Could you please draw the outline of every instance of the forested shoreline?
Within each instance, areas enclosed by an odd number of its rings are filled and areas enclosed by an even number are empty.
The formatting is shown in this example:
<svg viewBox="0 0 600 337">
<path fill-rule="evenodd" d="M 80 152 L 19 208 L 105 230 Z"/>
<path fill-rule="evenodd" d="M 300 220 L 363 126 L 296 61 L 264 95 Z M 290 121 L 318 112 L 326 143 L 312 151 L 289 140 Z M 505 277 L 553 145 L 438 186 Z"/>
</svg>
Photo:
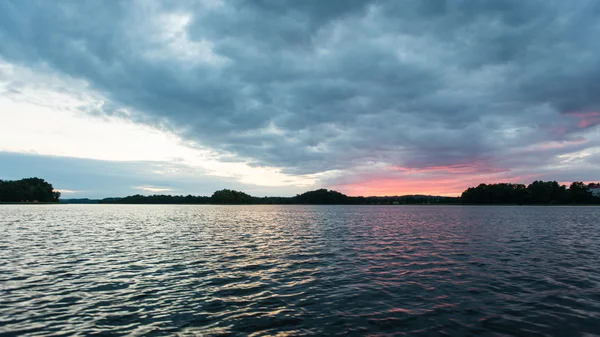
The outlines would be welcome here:
<svg viewBox="0 0 600 337">
<path fill-rule="evenodd" d="M 60 192 L 54 190 L 54 187 L 43 179 L 37 178 L 28 178 L 14 181 L 0 180 L 0 203 L 54 203 L 59 202 L 60 196 Z"/>
<path fill-rule="evenodd" d="M 122 198 L 109 198 L 98 200 L 98 203 L 107 204 L 326 204 L 368 205 L 383 204 L 454 204 L 460 202 L 460 198 L 456 197 L 431 196 L 421 195 L 393 196 L 371 197 L 351 197 L 336 191 L 324 189 L 306 192 L 292 197 L 257 197 L 238 191 L 228 189 L 224 189 L 213 193 L 212 197 L 202 196 L 194 196 L 190 195 L 184 196 L 156 195 L 145 196 L 141 195 L 135 195 Z"/>
<path fill-rule="evenodd" d="M 600 197 L 593 195 L 592 190 L 599 188 L 600 184 L 596 183 L 591 183 L 587 185 L 581 182 L 573 182 L 568 188 L 555 181 L 535 181 L 529 185 L 504 183 L 494 184 L 480 184 L 479 186 L 468 188 L 461 196 L 461 202 L 465 204 L 506 204 L 529 205 L 558 205 L 581 204 L 600 204 Z"/>
<path fill-rule="evenodd" d="M 349 196 L 333 190 L 321 189 L 310 191 L 291 197 L 255 197 L 240 191 L 225 189 L 214 192 L 211 196 L 175 195 L 134 195 L 125 197 L 107 198 L 98 200 L 90 199 L 72 199 L 60 200 L 61 193 L 56 191 L 51 184 L 40 178 L 28 178 L 15 181 L 6 181 L 0 180 L 0 203 L 55 203 L 59 202 L 78 204 L 291 204 L 394 205 L 427 204 L 518 205 L 573 205 L 600 204 L 600 197 L 592 192 L 600 189 L 600 184 L 596 183 L 585 184 L 581 182 L 574 182 L 568 187 L 555 181 L 535 181 L 529 185 L 508 183 L 488 184 L 481 184 L 476 187 L 471 187 L 464 191 L 460 197 L 431 196 L 426 195 L 382 196 L 361 197 Z"/>
<path fill-rule="evenodd" d="M 568 188 L 555 181 L 536 181 L 529 185 L 505 183 L 493 184 L 484 184 L 466 189 L 460 197 L 452 197 L 421 195 L 352 197 L 333 190 L 321 189 L 307 192 L 291 197 L 255 197 L 239 191 L 226 189 L 215 192 L 211 197 L 205 196 L 185 196 L 153 195 L 149 196 L 137 195 L 120 198 L 109 198 L 97 201 L 100 203 L 131 204 L 334 204 L 357 205 L 398 205 L 423 204 L 512 205 L 575 205 L 600 204 L 600 198 L 592 194 L 591 189 L 600 187 L 600 184 L 585 184 L 581 182 L 574 182 Z"/>
</svg>

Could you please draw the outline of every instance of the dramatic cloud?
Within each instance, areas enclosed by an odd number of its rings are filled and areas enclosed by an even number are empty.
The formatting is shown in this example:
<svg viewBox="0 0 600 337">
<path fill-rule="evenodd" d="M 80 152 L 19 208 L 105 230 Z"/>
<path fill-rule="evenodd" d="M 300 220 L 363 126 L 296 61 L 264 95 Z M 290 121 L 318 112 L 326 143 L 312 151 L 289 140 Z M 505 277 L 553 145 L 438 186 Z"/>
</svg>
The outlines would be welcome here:
<svg viewBox="0 0 600 337">
<path fill-rule="evenodd" d="M 600 3 L 595 0 L 523 0 L 491 1 L 474 0 L 338 1 L 233 1 L 4 1 L 0 2 L 0 57 L 6 65 L 54 75 L 53 81 L 70 81 L 69 91 L 94 104 L 81 104 L 72 109 L 80 114 L 106 118 L 117 118 L 165 132 L 223 162 L 230 161 L 278 174 L 292 185 L 302 178 L 306 185 L 320 184 L 358 194 L 388 194 L 426 192 L 453 194 L 478 181 L 527 181 L 532 178 L 596 180 L 588 165 L 598 165 L 600 102 Z M 3 95 L 14 98 L 27 83 L 5 80 Z"/>
</svg>

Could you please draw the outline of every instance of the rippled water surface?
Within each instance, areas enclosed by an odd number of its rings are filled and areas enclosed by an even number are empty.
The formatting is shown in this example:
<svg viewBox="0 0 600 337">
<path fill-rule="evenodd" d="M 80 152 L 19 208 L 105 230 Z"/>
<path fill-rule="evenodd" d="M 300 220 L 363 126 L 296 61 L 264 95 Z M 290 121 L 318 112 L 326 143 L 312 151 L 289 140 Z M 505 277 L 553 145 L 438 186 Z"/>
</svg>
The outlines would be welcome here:
<svg viewBox="0 0 600 337">
<path fill-rule="evenodd" d="M 600 334 L 600 207 L 324 206 L 248 206 L 0 205 L 0 334 L 59 335 L 102 333 L 109 335 L 362 335 L 545 335 L 568 336 Z"/>
</svg>

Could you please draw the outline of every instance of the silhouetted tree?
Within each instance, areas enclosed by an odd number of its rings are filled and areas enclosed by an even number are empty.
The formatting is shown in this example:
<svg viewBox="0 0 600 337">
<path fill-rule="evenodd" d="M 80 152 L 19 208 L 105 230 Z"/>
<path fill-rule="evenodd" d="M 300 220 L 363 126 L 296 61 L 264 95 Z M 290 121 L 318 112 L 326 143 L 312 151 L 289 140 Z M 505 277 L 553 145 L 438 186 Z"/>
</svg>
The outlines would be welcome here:
<svg viewBox="0 0 600 337">
<path fill-rule="evenodd" d="M 529 190 L 530 196 L 530 203 L 535 204 L 563 204 L 567 202 L 567 191 L 565 185 L 559 185 L 556 181 L 548 182 L 539 181 L 535 181 L 526 188 Z"/>
<path fill-rule="evenodd" d="M 211 198 L 211 202 L 217 204 L 251 204 L 255 202 L 255 198 L 243 192 L 232 190 L 226 189 L 214 192 Z"/>
<path fill-rule="evenodd" d="M 594 198 L 591 192 L 588 187 L 582 182 L 573 182 L 569 187 L 571 201 L 574 203 L 592 203 Z"/>
<path fill-rule="evenodd" d="M 504 183 L 487 185 L 483 183 L 476 187 L 468 188 L 461 196 L 462 203 L 477 204 L 569 204 L 600 203 L 600 198 L 594 197 L 589 190 L 589 187 L 580 182 L 574 182 L 568 190 L 565 185 L 560 185 L 555 181 L 535 181 L 527 186 L 519 184 L 506 184 Z"/>
<path fill-rule="evenodd" d="M 53 185 L 40 178 L 28 178 L 16 181 L 4 181 L 0 180 L 0 202 L 58 202 L 60 198 L 60 192 L 54 190 Z"/>
<path fill-rule="evenodd" d="M 318 189 L 320 190 L 311 191 L 298 195 L 294 197 L 294 203 L 301 204 L 348 204 L 350 200 L 348 196 L 336 191 L 323 189 Z"/>
</svg>

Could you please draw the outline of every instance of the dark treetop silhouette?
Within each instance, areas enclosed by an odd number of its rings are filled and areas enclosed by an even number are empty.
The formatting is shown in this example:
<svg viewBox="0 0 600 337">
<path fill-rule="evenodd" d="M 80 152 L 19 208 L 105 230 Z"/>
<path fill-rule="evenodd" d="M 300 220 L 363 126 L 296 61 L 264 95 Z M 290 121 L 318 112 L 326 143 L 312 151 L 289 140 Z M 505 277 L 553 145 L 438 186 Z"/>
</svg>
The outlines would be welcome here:
<svg viewBox="0 0 600 337">
<path fill-rule="evenodd" d="M 322 189 L 311 191 L 292 197 L 255 197 L 239 191 L 226 189 L 215 192 L 211 197 L 209 197 L 157 195 L 147 196 L 137 195 L 120 198 L 110 198 L 99 200 L 99 203 L 145 204 L 348 204 L 352 205 L 381 204 L 415 204 L 456 203 L 460 202 L 460 198 L 452 197 L 424 196 L 425 195 L 405 196 L 371 197 L 350 197 L 339 192 L 331 190 Z"/>
<path fill-rule="evenodd" d="M 461 199 L 462 203 L 475 204 L 520 204 L 518 205 L 530 204 L 600 204 L 600 198 L 592 195 L 591 188 L 597 186 L 597 184 L 592 184 L 586 185 L 581 182 L 573 182 L 568 189 L 564 185 L 560 185 L 555 181 L 534 181 L 531 185 L 501 183 L 499 184 L 481 184 L 476 187 L 472 187 L 463 192 Z"/>
<path fill-rule="evenodd" d="M 496 184 L 482 184 L 476 187 L 472 187 L 463 192 L 461 197 L 450 197 L 418 195 L 370 197 L 351 197 L 336 191 L 323 189 L 308 192 L 292 197 L 254 197 L 242 192 L 226 189 L 215 192 L 211 197 L 179 196 L 160 195 L 146 196 L 138 195 L 121 198 L 111 198 L 100 200 L 99 203 L 154 204 L 158 203 L 177 204 L 314 204 L 338 204 L 361 205 L 390 204 L 515 204 L 519 205 L 530 204 L 600 204 L 600 197 L 594 197 L 589 190 L 598 184 L 586 185 L 580 182 L 574 182 L 568 189 L 554 181 L 548 182 L 536 181 L 529 185 L 504 183 Z"/>
<path fill-rule="evenodd" d="M 40 178 L 28 178 L 16 181 L 6 181 L 0 180 L 0 202 L 58 202 L 60 197 L 60 192 L 54 190 L 53 185 Z"/>
<path fill-rule="evenodd" d="M 569 188 L 554 181 L 536 181 L 529 185 L 505 183 L 493 184 L 481 184 L 476 187 L 472 187 L 463 192 L 461 197 L 449 197 L 420 195 L 369 197 L 351 197 L 336 191 L 324 189 L 306 192 L 292 197 L 255 197 L 239 191 L 225 189 L 214 192 L 211 197 L 206 196 L 136 195 L 119 198 L 106 198 L 101 200 L 83 199 L 71 199 L 63 200 L 64 203 L 98 203 L 139 204 L 338 204 L 361 205 L 386 204 L 516 204 L 520 205 L 533 204 L 555 205 L 566 204 L 600 204 L 600 197 L 595 196 L 591 193 L 591 189 L 600 186 L 596 184 L 585 185 L 581 182 L 573 182 Z M 55 190 L 51 184 L 42 179 L 36 178 L 30 178 L 17 181 L 0 181 L 0 202 L 58 202 L 61 194 Z"/>
</svg>

